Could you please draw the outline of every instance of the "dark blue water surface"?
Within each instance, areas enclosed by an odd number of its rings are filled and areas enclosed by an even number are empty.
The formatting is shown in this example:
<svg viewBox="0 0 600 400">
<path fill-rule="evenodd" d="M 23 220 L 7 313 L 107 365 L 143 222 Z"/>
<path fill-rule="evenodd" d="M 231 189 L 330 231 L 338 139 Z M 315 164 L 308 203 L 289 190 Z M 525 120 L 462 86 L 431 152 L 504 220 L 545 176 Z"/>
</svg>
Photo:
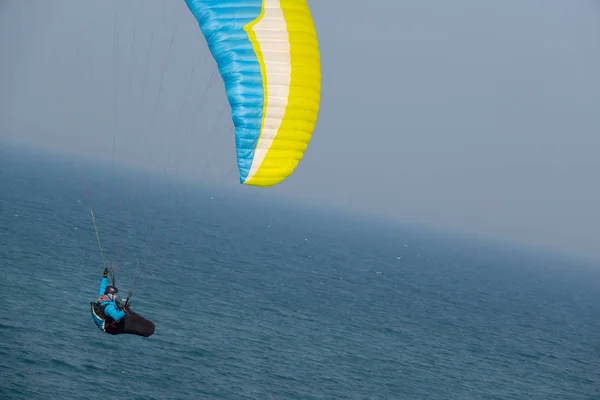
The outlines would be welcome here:
<svg viewBox="0 0 600 400">
<path fill-rule="evenodd" d="M 151 176 L 85 164 L 80 171 L 75 162 L 0 150 L 0 341 L 0 397 L 10 399 L 456 399 L 600 399 L 600 269 L 567 259 L 450 238 L 392 225 L 283 204 L 262 192 L 229 192 L 156 179 Z M 150 338 L 106 335 L 96 328 L 89 314 L 89 302 L 95 299 L 103 267 L 85 193 L 88 189 L 104 251 L 104 263 L 117 265 L 117 283 L 124 295 L 135 286 L 132 308 L 156 323 L 156 334 Z M 136 276 L 137 261 L 142 263 Z"/>
</svg>

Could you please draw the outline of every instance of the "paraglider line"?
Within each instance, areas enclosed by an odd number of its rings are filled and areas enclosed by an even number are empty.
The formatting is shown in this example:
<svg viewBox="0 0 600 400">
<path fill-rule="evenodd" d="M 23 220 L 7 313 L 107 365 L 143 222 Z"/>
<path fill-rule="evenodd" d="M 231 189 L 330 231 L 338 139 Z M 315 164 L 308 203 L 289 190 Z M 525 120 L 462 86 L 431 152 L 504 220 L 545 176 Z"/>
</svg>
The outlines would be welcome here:
<svg viewBox="0 0 600 400">
<path fill-rule="evenodd" d="M 90 205 L 90 212 L 95 232 L 100 252 L 104 267 L 106 268 L 106 264 L 105 259 L 103 254 L 103 250 L 101 244 L 97 227 L 92 207 Z M 113 273 L 113 277 L 112 278 L 114 282 L 114 271 Z"/>
<path fill-rule="evenodd" d="M 85 194 L 89 205 L 90 211 L 91 216 L 96 237 L 102 261 L 104 268 L 106 268 L 106 263 L 99 235 L 95 218 L 91 201 L 85 180 L 83 171 L 78 163 L 78 167 L 80 171 Z M 111 278 L 114 286 L 114 269 L 111 268 Z"/>
<path fill-rule="evenodd" d="M 108 210 L 106 214 L 107 218 L 107 239 L 106 241 L 107 247 L 111 247 L 110 242 L 111 244 L 112 229 L 113 227 L 111 223 L 112 218 L 110 216 Z M 113 175 L 115 169 L 114 165 L 116 149 L 116 139 L 113 133 L 112 146 L 111 168 Z M 107 201 L 107 192 L 108 182 L 106 182 L 104 186 L 104 194 L 103 192 L 104 203 L 107 204 L 108 209 L 112 208 L 108 205 L 111 201 Z"/>
<path fill-rule="evenodd" d="M 142 260 L 138 260 L 134 274 L 132 285 L 132 287 L 130 291 L 129 298 L 133 296 L 135 290 L 137 279 L 141 270 L 141 265 L 145 263 L 147 257 L 151 239 L 156 230 L 158 226 L 158 219 L 157 219 L 151 232 L 148 236 L 147 242 L 144 251 L 143 255 Z M 166 198 L 165 201 L 166 204 Z"/>
<path fill-rule="evenodd" d="M 119 245 L 117 246 L 115 264 L 115 273 L 118 269 L 118 266 L 120 249 L 122 248 L 124 243 L 125 237 L 127 235 L 123 235 L 121 238 Z M 126 231 L 128 227 L 133 205 L 133 202 L 135 198 L 135 194 L 134 196 L 132 196 L 131 202 L 128 214 L 125 225 Z"/>
</svg>

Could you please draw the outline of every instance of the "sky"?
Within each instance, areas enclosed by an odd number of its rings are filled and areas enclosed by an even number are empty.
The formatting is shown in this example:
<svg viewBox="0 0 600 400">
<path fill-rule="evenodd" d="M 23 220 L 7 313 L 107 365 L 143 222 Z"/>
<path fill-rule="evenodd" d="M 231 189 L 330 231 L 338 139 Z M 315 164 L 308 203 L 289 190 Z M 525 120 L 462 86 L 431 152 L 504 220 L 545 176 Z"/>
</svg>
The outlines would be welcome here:
<svg viewBox="0 0 600 400">
<path fill-rule="evenodd" d="M 500 2 L 428 0 L 309 0 L 319 39 L 323 74 L 321 110 L 313 138 L 299 167 L 287 181 L 271 189 L 273 195 L 313 204 L 325 204 L 414 224 L 511 241 L 600 260 L 600 157 L 600 112 L 600 4 L 591 0 L 504 0 Z M 3 0 L 0 9 L 0 140 L 103 160 L 164 170 L 192 179 L 237 185 L 233 128 L 221 79 L 198 26 L 183 0 L 88 1 L 74 0 Z"/>
</svg>

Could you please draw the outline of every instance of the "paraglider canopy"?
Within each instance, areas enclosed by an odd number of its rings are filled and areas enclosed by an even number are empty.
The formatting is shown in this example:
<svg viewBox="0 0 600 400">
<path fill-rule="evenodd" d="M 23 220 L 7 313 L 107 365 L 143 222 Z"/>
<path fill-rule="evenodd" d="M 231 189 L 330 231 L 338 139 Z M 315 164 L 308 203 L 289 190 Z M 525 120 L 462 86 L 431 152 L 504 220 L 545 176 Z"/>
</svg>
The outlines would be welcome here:
<svg viewBox="0 0 600 400">
<path fill-rule="evenodd" d="M 188 7 L 197 20 L 224 81 L 235 128 L 237 159 L 240 180 L 242 184 L 264 187 L 272 186 L 286 179 L 295 169 L 302 158 L 312 136 L 319 110 L 321 85 L 320 56 L 315 28 L 306 0 L 186 0 Z"/>
</svg>

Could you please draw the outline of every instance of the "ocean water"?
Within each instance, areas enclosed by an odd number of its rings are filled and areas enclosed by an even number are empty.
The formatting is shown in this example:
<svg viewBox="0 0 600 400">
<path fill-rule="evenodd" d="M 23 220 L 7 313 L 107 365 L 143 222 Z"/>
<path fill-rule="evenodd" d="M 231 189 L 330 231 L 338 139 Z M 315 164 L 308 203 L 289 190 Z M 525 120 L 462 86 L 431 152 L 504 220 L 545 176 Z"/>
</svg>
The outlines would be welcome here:
<svg viewBox="0 0 600 400">
<path fill-rule="evenodd" d="M 600 399 L 600 267 L 555 256 L 504 248 L 498 245 L 477 242 L 311 209 L 266 202 L 261 197 L 158 180 L 146 175 L 114 171 L 87 164 L 79 170 L 74 162 L 16 153 L 5 148 L 0 153 L 0 399 L 544 399 Z M 96 298 L 103 266 L 90 216 L 86 190 L 91 200 L 107 264 L 117 264 L 117 284 L 123 293 L 135 286 L 132 308 L 156 323 L 156 334 L 150 338 L 105 335 L 92 323 L 88 303 Z"/>
</svg>

